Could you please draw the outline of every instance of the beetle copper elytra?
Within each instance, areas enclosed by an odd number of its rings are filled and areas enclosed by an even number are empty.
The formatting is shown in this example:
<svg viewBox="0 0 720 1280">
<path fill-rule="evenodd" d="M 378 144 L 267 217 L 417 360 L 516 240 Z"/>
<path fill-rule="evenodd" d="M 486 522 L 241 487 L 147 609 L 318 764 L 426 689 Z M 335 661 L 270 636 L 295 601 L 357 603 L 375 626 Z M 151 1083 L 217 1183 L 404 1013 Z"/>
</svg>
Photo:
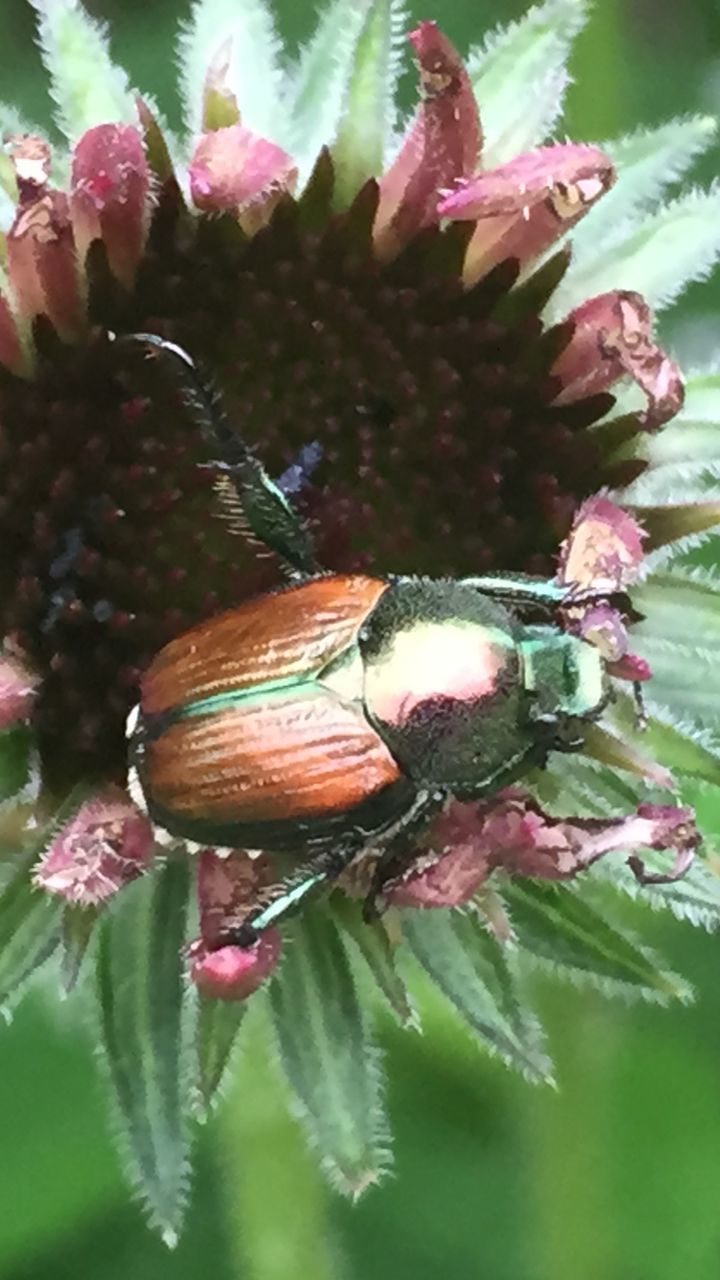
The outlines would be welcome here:
<svg viewBox="0 0 720 1280">
<path fill-rule="evenodd" d="M 286 854 L 288 870 L 222 940 L 248 946 L 262 930 L 296 910 L 307 896 L 330 883 L 359 855 L 372 849 L 378 859 L 367 911 L 370 915 L 385 883 L 413 863 L 417 834 L 450 798 L 466 801 L 488 796 L 545 762 L 550 751 L 576 751 L 583 743 L 583 727 L 601 714 L 609 695 L 604 659 L 596 647 L 561 628 L 561 608 L 609 597 L 591 590 L 570 597 L 567 586 L 523 575 L 491 574 L 455 580 L 322 572 L 307 531 L 288 499 L 229 424 L 190 356 L 176 345 L 149 333 L 120 338 L 174 358 L 183 375 L 183 387 L 205 434 L 222 456 L 212 464 L 231 486 L 250 533 L 277 554 L 288 570 L 290 583 L 198 625 L 163 647 L 145 672 L 130 732 L 130 756 L 151 820 L 172 835 L 207 846 L 255 849 Z"/>
</svg>

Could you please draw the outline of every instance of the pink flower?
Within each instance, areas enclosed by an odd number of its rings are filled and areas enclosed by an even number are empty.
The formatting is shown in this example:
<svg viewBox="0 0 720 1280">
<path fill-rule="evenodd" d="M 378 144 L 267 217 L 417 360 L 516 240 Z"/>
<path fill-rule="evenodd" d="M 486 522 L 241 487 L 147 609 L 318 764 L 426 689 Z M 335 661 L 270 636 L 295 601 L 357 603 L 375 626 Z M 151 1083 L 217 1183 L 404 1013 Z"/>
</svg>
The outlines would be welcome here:
<svg viewBox="0 0 720 1280">
<path fill-rule="evenodd" d="M 103 792 L 85 802 L 74 816 L 57 833 L 35 869 L 33 880 L 36 886 L 65 898 L 68 902 L 82 906 L 95 905 L 109 898 L 127 883 L 146 871 L 152 860 L 154 849 L 153 831 L 148 819 L 135 808 L 120 788 L 108 786 Z"/>
</svg>

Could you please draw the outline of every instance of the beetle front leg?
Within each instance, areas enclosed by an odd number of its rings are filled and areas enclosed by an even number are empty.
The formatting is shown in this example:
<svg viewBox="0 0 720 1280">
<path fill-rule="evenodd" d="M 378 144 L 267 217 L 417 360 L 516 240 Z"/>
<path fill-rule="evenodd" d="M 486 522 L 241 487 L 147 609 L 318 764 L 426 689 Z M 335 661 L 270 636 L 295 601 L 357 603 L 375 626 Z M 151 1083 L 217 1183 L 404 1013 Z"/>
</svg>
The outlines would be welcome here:
<svg viewBox="0 0 720 1280">
<path fill-rule="evenodd" d="M 236 926 L 226 925 L 222 933 L 219 945 L 251 946 L 256 942 L 260 934 L 271 925 L 276 925 L 299 911 L 308 899 L 333 882 L 368 842 L 364 835 L 361 842 L 355 835 L 351 840 L 320 851 L 297 868 L 287 877 L 268 887 L 262 894 L 263 900 L 246 915 Z"/>
<path fill-rule="evenodd" d="M 182 376 L 182 392 L 185 402 L 193 413 L 204 438 L 220 453 L 220 458 L 207 464 L 225 478 L 235 491 L 241 519 L 249 535 L 274 552 L 284 561 L 292 576 L 316 574 L 320 568 L 310 536 L 302 521 L 279 486 L 273 481 L 235 428 L 229 424 L 223 410 L 219 393 L 207 380 L 188 353 L 180 346 L 157 335 L 148 333 L 132 333 L 115 338 L 118 344 L 132 343 L 147 347 L 148 354 L 160 353 L 173 359 Z"/>
<path fill-rule="evenodd" d="M 598 603 L 608 603 L 624 614 L 632 616 L 632 608 L 626 593 L 623 589 L 613 590 L 575 586 L 550 579 L 537 578 L 530 575 L 498 572 L 464 578 L 463 582 L 495 600 L 520 610 L 524 607 L 545 612 L 554 616 L 562 609 L 583 607 Z"/>
</svg>

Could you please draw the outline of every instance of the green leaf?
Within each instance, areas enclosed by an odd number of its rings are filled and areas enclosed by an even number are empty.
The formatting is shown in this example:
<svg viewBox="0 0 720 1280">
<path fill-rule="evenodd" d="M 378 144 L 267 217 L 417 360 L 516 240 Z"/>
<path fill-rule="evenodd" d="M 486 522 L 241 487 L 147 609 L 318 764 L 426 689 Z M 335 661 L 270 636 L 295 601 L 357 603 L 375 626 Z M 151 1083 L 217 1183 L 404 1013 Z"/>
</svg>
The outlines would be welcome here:
<svg viewBox="0 0 720 1280">
<path fill-rule="evenodd" d="M 566 65 L 574 38 L 584 24 L 587 14 L 586 0 L 548 0 L 543 4 L 532 8 L 523 18 L 489 35 L 482 47 L 471 50 L 467 65 L 480 112 L 484 132 L 483 167 L 489 168 L 507 161 L 542 142 L 552 131 L 561 113 L 564 90 L 568 83 Z"/>
<path fill-rule="evenodd" d="M 363 960 L 391 1011 L 403 1027 L 419 1027 L 418 1016 L 403 981 L 396 968 L 393 951 L 384 921 L 379 921 L 369 924 L 363 920 L 361 905 L 338 893 L 331 901 L 331 909 L 340 926 L 342 937 L 349 937 Z"/>
<path fill-rule="evenodd" d="M 380 1177 L 388 1162 L 379 1059 L 356 994 L 348 959 L 336 926 L 326 908 L 318 905 L 293 924 L 282 972 L 272 983 L 270 996 L 282 1064 L 294 1093 L 311 1139 L 333 1184 L 354 1197 Z"/>
<path fill-rule="evenodd" d="M 237 1036 L 247 1008 L 247 1002 L 216 999 L 200 995 L 198 999 L 198 1012 L 196 1030 L 196 1045 L 199 1099 L 198 1111 L 201 1118 L 205 1119 L 222 1095 L 237 1042 Z"/>
<path fill-rule="evenodd" d="M 65 994 L 69 995 L 77 984 L 98 916 L 98 909 L 91 907 L 82 907 L 71 904 L 66 904 L 63 911 L 61 925 L 61 939 L 60 971 L 62 987 Z"/>
<path fill-rule="evenodd" d="M 127 1157 L 129 1173 L 147 1208 L 152 1226 L 158 1227 L 167 1245 L 175 1245 L 185 1207 L 188 1177 L 188 1137 L 185 1116 L 189 1101 L 188 1049 L 183 1016 L 183 967 L 182 962 L 189 878 L 186 862 L 178 858 L 122 891 L 105 918 L 100 932 L 98 971 L 98 1010 L 102 1050 L 117 1116 L 119 1142 Z"/>
<path fill-rule="evenodd" d="M 287 126 L 286 86 L 280 62 L 282 48 L 269 7 L 261 0 L 195 0 L 188 23 L 183 24 L 178 43 L 178 58 L 182 96 L 185 104 L 187 129 L 194 135 L 201 130 L 203 93 L 206 74 L 211 62 L 225 45 L 230 50 L 230 69 L 228 75 L 228 87 L 237 100 L 243 125 L 266 138 L 282 144 Z"/>
<path fill-rule="evenodd" d="M 606 236 L 592 240 L 592 250 L 572 265 L 551 303 L 548 318 L 552 321 L 560 319 L 583 300 L 612 289 L 626 289 L 639 291 L 657 311 L 673 302 L 689 283 L 707 275 L 720 253 L 720 188 L 707 191 L 692 191 L 664 207 L 638 224 L 630 224 L 611 244 Z"/>
<path fill-rule="evenodd" d="M 347 96 L 354 65 L 360 34 L 364 27 L 370 0 L 333 0 L 321 15 L 311 41 L 301 50 L 296 67 L 289 72 L 292 86 L 290 106 L 291 121 L 290 150 L 299 164 L 301 186 L 309 174 L 322 146 L 334 142 Z"/>
<path fill-rule="evenodd" d="M 634 726 L 634 707 L 629 697 L 618 694 L 612 712 L 613 719 L 620 729 L 623 738 L 651 755 L 681 777 L 684 775 L 720 786 L 720 743 L 712 732 L 691 722 L 683 711 L 675 713 L 671 708 L 659 706 L 652 695 L 652 685 L 647 691 L 646 700 L 651 711 L 645 729 L 639 733 Z"/>
<path fill-rule="evenodd" d="M 56 949 L 60 936 L 63 900 L 35 888 L 32 883 L 32 871 L 38 856 L 38 849 L 34 848 L 15 859 L 11 875 L 4 881 L 0 895 L 0 1011 L 7 1016 L 21 994 L 27 982 Z"/>
<path fill-rule="evenodd" d="M 551 1063 L 544 1053 L 537 1023 L 530 1012 L 523 1007 L 506 949 L 491 936 L 475 913 L 435 909 L 403 913 L 403 928 L 409 946 L 425 971 L 487 1048 L 497 1053 L 508 1063 L 533 1080 L 550 1080 Z"/>
<path fill-rule="evenodd" d="M 32 750 L 33 738 L 30 729 L 23 725 L 0 732 L 0 804 L 9 800 L 18 798 L 32 787 L 37 774 Z"/>
<path fill-rule="evenodd" d="M 56 118 L 58 126 L 71 143 L 90 127 L 109 122 L 137 124 L 137 115 L 129 81 L 125 72 L 113 63 L 110 53 L 108 37 L 104 25 L 91 18 L 78 0 L 31 0 L 39 15 L 39 41 L 42 57 L 51 79 L 51 94 L 57 106 Z"/>
<path fill-rule="evenodd" d="M 625 137 L 600 143 L 600 147 L 612 160 L 617 172 L 617 181 L 572 232 L 573 258 L 580 262 L 586 255 L 593 256 L 601 239 L 607 244 L 623 238 L 629 227 L 631 217 L 637 222 L 639 213 L 661 198 L 667 188 L 681 179 L 697 157 L 712 145 L 717 131 L 716 120 L 709 116 L 695 116 L 685 119 L 676 119 L 653 129 L 641 129 Z"/>
<path fill-rule="evenodd" d="M 355 48 L 342 115 L 339 121 L 332 152 L 336 176 L 335 199 L 338 207 L 346 207 L 367 179 L 381 174 L 395 122 L 395 90 L 400 68 L 402 31 L 405 12 L 402 0 L 372 0 Z"/>
<path fill-rule="evenodd" d="M 503 890 L 520 946 L 537 960 L 550 967 L 557 975 L 576 981 L 585 980 L 609 994 L 634 995 L 661 1002 L 676 998 L 687 1001 L 693 994 L 685 981 L 665 968 L 659 958 L 639 944 L 632 935 L 608 920 L 572 888 L 529 881 L 509 883 Z"/>
<path fill-rule="evenodd" d="M 650 664 L 653 674 L 650 692 L 652 699 L 683 715 L 694 715 L 700 723 L 712 725 L 720 722 L 720 581 L 701 570 L 679 570 L 655 573 L 633 592 L 633 603 L 646 618 L 633 629 L 633 646 Z"/>
</svg>

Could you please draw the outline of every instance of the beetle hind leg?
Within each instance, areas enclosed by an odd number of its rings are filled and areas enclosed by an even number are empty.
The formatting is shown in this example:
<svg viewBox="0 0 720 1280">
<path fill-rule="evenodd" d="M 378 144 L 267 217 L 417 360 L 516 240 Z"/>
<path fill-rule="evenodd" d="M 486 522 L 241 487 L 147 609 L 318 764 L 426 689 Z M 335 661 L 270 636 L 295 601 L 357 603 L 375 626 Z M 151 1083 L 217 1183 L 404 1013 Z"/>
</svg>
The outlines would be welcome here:
<svg viewBox="0 0 720 1280">
<path fill-rule="evenodd" d="M 235 514 L 249 535 L 278 555 L 293 576 L 308 576 L 319 572 L 319 567 L 310 535 L 280 486 L 274 482 L 238 432 L 227 420 L 219 393 L 183 348 L 154 333 L 124 334 L 114 340 L 119 344 L 134 344 L 145 347 L 149 355 L 161 354 L 173 360 L 181 378 L 181 391 L 186 404 L 193 414 L 204 437 L 221 457 L 207 463 L 234 492 Z"/>
</svg>

